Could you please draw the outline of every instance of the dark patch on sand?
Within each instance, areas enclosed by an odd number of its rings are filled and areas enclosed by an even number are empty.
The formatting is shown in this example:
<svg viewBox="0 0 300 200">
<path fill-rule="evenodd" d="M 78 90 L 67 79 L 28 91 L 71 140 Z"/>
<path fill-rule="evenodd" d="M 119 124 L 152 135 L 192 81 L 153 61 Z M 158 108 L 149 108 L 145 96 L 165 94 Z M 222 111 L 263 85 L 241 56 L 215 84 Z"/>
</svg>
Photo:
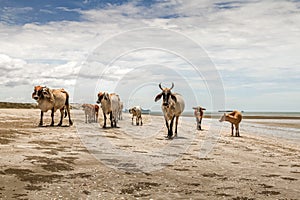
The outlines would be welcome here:
<svg viewBox="0 0 300 200">
<path fill-rule="evenodd" d="M 258 184 L 261 186 L 266 189 L 269 188 L 273 188 L 274 186 L 269 185 L 262 183 L 264 184 Z"/>
<path fill-rule="evenodd" d="M 260 192 L 260 194 L 263 194 L 268 196 L 273 195 L 277 195 L 282 194 L 280 192 L 276 191 L 271 191 L 268 190 Z"/>
<path fill-rule="evenodd" d="M 298 180 L 298 179 L 291 177 L 281 177 L 281 179 L 285 180 L 294 181 Z"/>
<path fill-rule="evenodd" d="M 275 177 L 279 177 L 281 175 L 275 174 L 268 174 L 266 175 L 261 175 L 262 177 L 266 177 L 270 178 Z"/>
<path fill-rule="evenodd" d="M 232 198 L 232 200 L 256 200 L 253 198 L 245 197 L 241 197 L 240 196 Z"/>
<path fill-rule="evenodd" d="M 78 159 L 76 158 L 78 157 L 68 157 L 56 158 L 52 158 L 40 156 L 26 156 L 28 157 L 24 160 L 28 160 L 32 162 L 30 163 L 37 164 L 35 163 L 40 164 L 41 167 L 45 170 L 52 172 L 66 171 L 70 171 L 73 170 L 72 164 L 74 164 L 74 160 Z"/>
<path fill-rule="evenodd" d="M 46 175 L 34 173 L 32 170 L 26 169 L 10 168 L 5 170 L 4 169 L 5 174 L 15 175 L 18 178 L 22 181 L 26 182 L 30 182 L 31 184 L 44 183 L 52 183 L 59 180 L 64 176 L 56 174 Z"/>
<path fill-rule="evenodd" d="M 212 172 L 214 173 L 206 173 L 201 175 L 204 177 L 211 177 L 209 178 L 214 177 L 223 177 L 223 175 L 219 175 L 219 174 Z"/>
<path fill-rule="evenodd" d="M 137 191 L 147 190 L 150 189 L 154 187 L 157 187 L 161 184 L 158 183 L 152 182 L 136 182 L 138 183 L 134 183 L 126 184 L 124 188 L 121 189 L 121 194 L 132 194 Z"/>
<path fill-rule="evenodd" d="M 24 189 L 34 191 L 38 191 L 42 190 L 42 186 L 28 184 L 28 185 L 25 186 Z"/>
</svg>

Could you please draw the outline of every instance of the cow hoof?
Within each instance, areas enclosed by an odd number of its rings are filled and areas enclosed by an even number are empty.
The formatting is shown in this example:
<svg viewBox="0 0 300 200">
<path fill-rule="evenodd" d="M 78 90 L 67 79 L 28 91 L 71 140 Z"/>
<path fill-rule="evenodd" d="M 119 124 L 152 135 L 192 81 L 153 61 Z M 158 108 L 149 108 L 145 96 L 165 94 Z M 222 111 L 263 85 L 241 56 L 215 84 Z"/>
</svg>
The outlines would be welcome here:
<svg viewBox="0 0 300 200">
<path fill-rule="evenodd" d="M 51 127 L 55 126 L 53 125 L 55 124 L 50 124 Z"/>
<path fill-rule="evenodd" d="M 62 123 L 60 123 L 56 126 L 62 126 Z"/>
<path fill-rule="evenodd" d="M 166 135 L 166 139 L 171 140 L 169 139 L 173 139 L 172 136 L 168 135 L 167 137 Z"/>
<path fill-rule="evenodd" d="M 73 124 L 73 122 L 71 120 L 69 123 L 69 126 L 72 126 Z"/>
</svg>

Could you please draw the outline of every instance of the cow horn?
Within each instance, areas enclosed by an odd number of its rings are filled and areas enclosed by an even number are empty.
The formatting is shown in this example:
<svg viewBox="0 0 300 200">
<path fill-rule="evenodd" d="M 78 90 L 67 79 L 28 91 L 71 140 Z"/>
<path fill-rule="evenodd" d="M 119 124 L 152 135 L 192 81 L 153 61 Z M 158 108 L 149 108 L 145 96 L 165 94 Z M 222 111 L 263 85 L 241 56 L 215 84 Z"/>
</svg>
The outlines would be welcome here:
<svg viewBox="0 0 300 200">
<path fill-rule="evenodd" d="M 174 83 L 172 81 L 172 85 L 170 89 L 170 90 L 174 87 Z"/>
<path fill-rule="evenodd" d="M 162 91 L 163 89 L 161 85 L 161 83 L 160 82 L 159 87 Z"/>
</svg>

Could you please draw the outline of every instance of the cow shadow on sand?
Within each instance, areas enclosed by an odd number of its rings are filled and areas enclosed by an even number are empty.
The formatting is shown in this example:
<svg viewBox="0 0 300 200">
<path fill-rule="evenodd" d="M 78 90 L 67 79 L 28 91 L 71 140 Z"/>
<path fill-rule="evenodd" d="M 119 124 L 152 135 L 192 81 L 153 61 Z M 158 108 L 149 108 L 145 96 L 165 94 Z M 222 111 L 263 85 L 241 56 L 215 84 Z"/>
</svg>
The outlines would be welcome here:
<svg viewBox="0 0 300 200">
<path fill-rule="evenodd" d="M 40 125 L 42 126 L 38 125 L 35 127 L 42 128 L 52 128 L 63 127 L 61 128 L 72 127 L 69 125 L 59 125 L 61 126 L 55 125 L 54 126 L 48 125 Z"/>
</svg>

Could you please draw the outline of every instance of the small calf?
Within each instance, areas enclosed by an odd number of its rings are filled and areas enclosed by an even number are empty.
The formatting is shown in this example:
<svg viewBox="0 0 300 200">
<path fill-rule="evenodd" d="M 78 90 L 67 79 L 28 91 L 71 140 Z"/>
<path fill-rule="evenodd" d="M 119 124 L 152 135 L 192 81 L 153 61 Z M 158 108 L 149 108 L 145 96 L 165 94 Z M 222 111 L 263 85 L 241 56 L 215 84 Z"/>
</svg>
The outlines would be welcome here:
<svg viewBox="0 0 300 200">
<path fill-rule="evenodd" d="M 196 119 L 197 125 L 197 130 L 202 130 L 201 125 L 202 120 L 204 113 L 204 112 L 206 109 L 200 106 L 196 106 L 198 107 L 193 107 L 194 111 L 194 115 Z"/>
<path fill-rule="evenodd" d="M 83 104 L 82 106 L 85 113 L 85 123 L 89 122 L 89 123 L 93 122 L 97 122 L 98 117 L 99 107 L 98 105 L 88 104 Z"/>
<path fill-rule="evenodd" d="M 141 113 L 143 112 L 141 112 L 141 108 L 140 106 L 136 106 L 134 107 L 130 109 L 129 108 L 129 113 L 133 114 L 132 115 L 132 123 L 133 125 L 133 120 L 135 116 L 136 118 L 136 125 L 139 125 L 139 121 L 141 121 L 141 125 L 143 125 Z"/>
</svg>

